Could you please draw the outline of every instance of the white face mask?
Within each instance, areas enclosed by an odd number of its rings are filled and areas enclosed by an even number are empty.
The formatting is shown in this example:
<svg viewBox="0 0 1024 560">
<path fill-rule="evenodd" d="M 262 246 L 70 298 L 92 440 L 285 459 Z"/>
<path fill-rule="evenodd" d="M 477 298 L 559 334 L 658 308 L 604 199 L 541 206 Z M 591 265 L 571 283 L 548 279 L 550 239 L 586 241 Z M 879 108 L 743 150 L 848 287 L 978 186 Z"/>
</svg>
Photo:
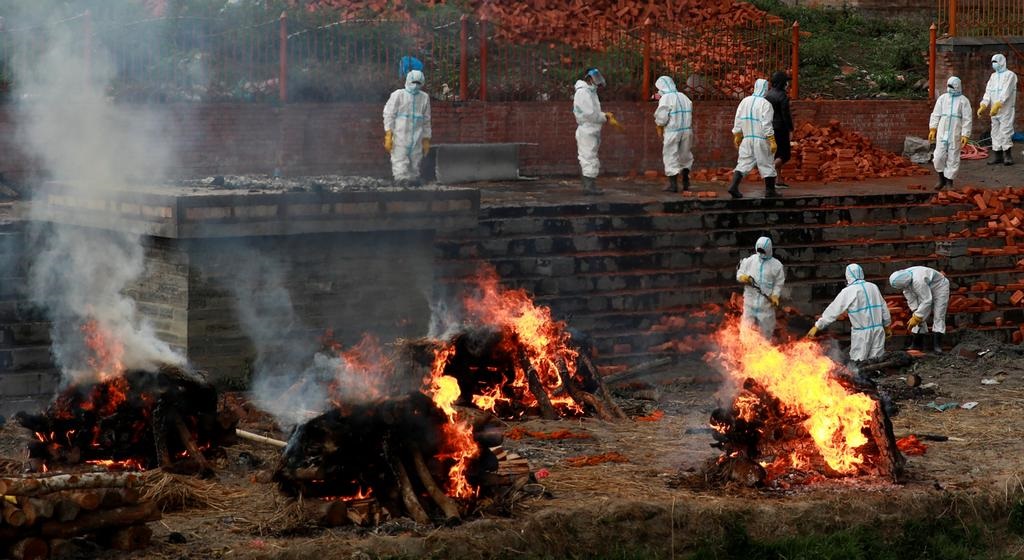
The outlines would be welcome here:
<svg viewBox="0 0 1024 560">
<path fill-rule="evenodd" d="M 1000 64 L 997 62 L 992 62 L 992 66 L 994 71 L 999 72 L 1000 70 Z"/>
<path fill-rule="evenodd" d="M 415 93 L 419 91 L 420 89 L 420 85 L 418 84 L 413 83 L 406 87 L 406 90 L 410 93 Z"/>
</svg>

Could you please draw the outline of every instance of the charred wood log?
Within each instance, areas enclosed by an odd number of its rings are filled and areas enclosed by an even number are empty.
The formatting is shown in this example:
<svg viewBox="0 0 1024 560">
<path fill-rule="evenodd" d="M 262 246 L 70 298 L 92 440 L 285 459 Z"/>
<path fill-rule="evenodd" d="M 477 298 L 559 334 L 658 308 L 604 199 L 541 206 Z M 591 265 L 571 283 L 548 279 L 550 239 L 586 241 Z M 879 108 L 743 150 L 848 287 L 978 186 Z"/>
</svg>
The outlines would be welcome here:
<svg viewBox="0 0 1024 560">
<path fill-rule="evenodd" d="M 455 521 L 459 519 L 460 515 L 458 507 L 453 500 L 451 500 L 437 484 L 432 475 L 420 451 L 416 450 L 411 452 L 414 469 L 417 474 L 420 481 L 424 488 L 444 514 L 447 522 Z"/>
<path fill-rule="evenodd" d="M 539 377 L 538 373 L 533 367 L 526 355 L 524 351 L 520 351 L 519 359 L 519 363 L 527 378 L 528 387 L 538 404 L 542 418 L 550 420 L 554 420 L 559 417 L 552 404 L 545 388 Z"/>
<path fill-rule="evenodd" d="M 391 451 L 389 458 L 398 486 L 403 504 L 406 512 L 412 519 L 418 523 L 425 524 L 429 523 L 430 519 L 417 497 L 407 472 L 400 458 Z M 385 450 L 391 447 L 385 443 Z"/>
<path fill-rule="evenodd" d="M 132 552 L 145 549 L 150 544 L 153 532 L 146 524 L 139 524 L 115 530 L 104 539 L 110 548 L 117 550 L 128 552 Z"/>
<path fill-rule="evenodd" d="M 604 402 L 610 415 L 617 419 L 627 419 L 628 417 L 615 401 L 607 387 L 605 380 L 600 374 L 590 357 L 584 352 L 579 352 L 578 362 L 583 364 L 591 377 L 597 385 L 597 394 Z"/>
</svg>

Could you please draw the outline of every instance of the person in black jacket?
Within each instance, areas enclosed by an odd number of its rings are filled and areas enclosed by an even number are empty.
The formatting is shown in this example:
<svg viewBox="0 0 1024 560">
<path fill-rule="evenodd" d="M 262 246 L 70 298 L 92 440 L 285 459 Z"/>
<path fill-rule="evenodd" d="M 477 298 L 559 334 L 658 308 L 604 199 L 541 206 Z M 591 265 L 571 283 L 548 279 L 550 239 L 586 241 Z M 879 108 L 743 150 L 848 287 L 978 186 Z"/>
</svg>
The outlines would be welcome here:
<svg viewBox="0 0 1024 560">
<path fill-rule="evenodd" d="M 777 71 L 771 76 L 770 87 L 765 98 L 772 106 L 774 112 L 773 121 L 773 128 L 775 133 L 777 145 L 774 164 L 778 177 L 776 181 L 776 187 L 789 187 L 783 182 L 780 171 L 781 166 L 791 159 L 791 132 L 794 128 L 792 116 L 790 111 L 789 100 L 786 90 L 788 86 L 789 79 L 786 73 L 782 71 Z"/>
</svg>

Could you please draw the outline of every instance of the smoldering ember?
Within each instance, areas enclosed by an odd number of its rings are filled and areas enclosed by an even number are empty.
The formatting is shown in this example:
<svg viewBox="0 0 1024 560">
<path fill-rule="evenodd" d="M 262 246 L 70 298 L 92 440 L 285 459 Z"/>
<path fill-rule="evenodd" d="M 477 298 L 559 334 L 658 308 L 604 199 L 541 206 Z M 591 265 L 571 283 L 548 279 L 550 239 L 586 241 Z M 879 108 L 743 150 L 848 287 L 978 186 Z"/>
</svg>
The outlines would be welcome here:
<svg viewBox="0 0 1024 560">
<path fill-rule="evenodd" d="M 117 558 L 788 559 L 800 558 L 947 559 L 1019 557 L 1024 547 L 1024 485 L 1021 473 L 1024 379 L 1024 191 L 1016 103 L 1024 24 L 1015 1 L 673 1 L 18 0 L 0 7 L 0 558 Z"/>
</svg>

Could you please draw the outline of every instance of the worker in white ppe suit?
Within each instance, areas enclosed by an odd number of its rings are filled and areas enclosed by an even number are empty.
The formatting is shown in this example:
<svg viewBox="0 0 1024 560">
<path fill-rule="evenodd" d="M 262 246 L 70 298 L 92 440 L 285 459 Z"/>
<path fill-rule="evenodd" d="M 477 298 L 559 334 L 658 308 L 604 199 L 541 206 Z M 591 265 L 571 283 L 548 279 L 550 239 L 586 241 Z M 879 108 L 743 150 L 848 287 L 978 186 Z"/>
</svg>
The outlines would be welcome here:
<svg viewBox="0 0 1024 560">
<path fill-rule="evenodd" d="M 777 148 L 772 124 L 774 113 L 771 103 L 765 98 L 768 88 L 768 81 L 764 79 L 756 79 L 753 94 L 743 99 L 737 109 L 732 130 L 734 137 L 734 144 L 738 149 L 738 161 L 729 190 L 733 198 L 742 198 L 739 186 L 741 179 L 756 166 L 765 183 L 765 197 L 774 197 L 779 195 L 775 188 L 776 172 L 774 165 L 774 154 Z"/>
<path fill-rule="evenodd" d="M 655 81 L 658 91 L 659 103 L 654 115 L 654 119 L 658 133 L 663 138 L 663 160 L 665 173 L 669 180 L 667 192 L 679 192 L 678 176 L 682 174 L 682 185 L 684 192 L 690 189 L 689 173 L 693 164 L 692 143 L 692 102 L 686 95 L 678 91 L 672 77 L 662 76 Z"/>
<path fill-rule="evenodd" d="M 850 357 L 851 361 L 861 361 L 880 357 L 885 351 L 885 340 L 890 331 L 891 318 L 888 307 L 878 287 L 873 283 L 865 281 L 862 267 L 856 263 L 847 265 L 845 273 L 847 285 L 827 307 L 821 316 L 806 335 L 813 338 L 818 331 L 826 328 L 837 320 L 841 314 L 846 313 L 851 325 L 851 336 Z"/>
<path fill-rule="evenodd" d="M 575 133 L 584 192 L 591 195 L 601 194 L 595 183 L 600 170 L 600 162 L 598 158 L 598 151 L 601 141 L 601 129 L 606 122 L 615 126 L 620 126 L 612 113 L 602 111 L 596 88 L 606 85 L 606 81 L 597 68 L 589 68 L 583 77 L 575 83 L 573 111 L 577 124 L 576 135 Z"/>
<path fill-rule="evenodd" d="M 744 285 L 744 304 L 742 320 L 745 325 L 757 328 L 764 338 L 770 340 L 774 332 L 776 321 L 776 309 L 780 303 L 780 298 L 785 280 L 783 264 L 773 256 L 772 241 L 767 237 L 760 237 L 755 244 L 755 253 L 741 260 L 736 273 L 736 280 Z"/>
<path fill-rule="evenodd" d="M 960 167 L 961 150 L 970 138 L 972 126 L 972 112 L 970 102 L 962 93 L 962 85 L 959 77 L 951 76 L 947 82 L 947 91 L 938 98 L 931 114 L 929 124 L 929 142 L 936 143 L 933 155 L 933 163 L 939 176 L 939 181 L 936 185 L 936 191 L 946 187 L 952 188 L 954 180 Z"/>
<path fill-rule="evenodd" d="M 950 287 L 948 279 L 939 271 L 923 266 L 915 266 L 891 273 L 889 283 L 893 288 L 902 290 L 912 314 L 907 326 L 914 336 L 913 345 L 919 349 L 925 349 L 925 340 L 928 329 L 926 322 L 932 316 L 932 346 L 935 352 L 941 352 L 942 335 L 945 331 L 945 317 L 949 303 Z"/>
<path fill-rule="evenodd" d="M 996 53 L 992 58 L 991 63 L 994 71 L 989 80 L 977 114 L 980 118 L 984 111 L 990 107 L 991 123 L 991 133 L 993 157 L 989 164 L 998 164 L 1013 165 L 1011 150 L 1013 146 L 1012 138 L 1015 113 L 1015 102 L 1017 87 L 1017 75 L 1007 68 L 1005 55 Z"/>
<path fill-rule="evenodd" d="M 419 183 L 421 156 L 429 151 L 431 135 L 431 112 L 429 95 L 422 91 L 425 76 L 421 70 L 410 70 L 406 76 L 405 88 L 392 92 L 383 110 L 383 119 L 385 132 L 384 146 L 391 156 L 393 178 L 396 184 L 404 186 Z"/>
</svg>

